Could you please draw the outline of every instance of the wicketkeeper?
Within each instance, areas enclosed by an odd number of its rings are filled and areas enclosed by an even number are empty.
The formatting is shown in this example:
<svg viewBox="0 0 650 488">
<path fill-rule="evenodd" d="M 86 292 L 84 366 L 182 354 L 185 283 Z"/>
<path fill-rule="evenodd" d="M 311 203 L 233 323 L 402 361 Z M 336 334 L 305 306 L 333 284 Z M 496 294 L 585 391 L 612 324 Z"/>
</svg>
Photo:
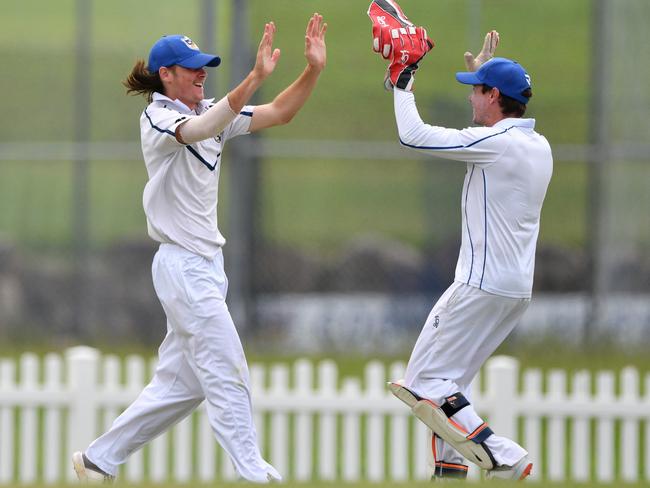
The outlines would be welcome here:
<svg viewBox="0 0 650 488">
<path fill-rule="evenodd" d="M 432 429 L 432 442 L 428 447 L 433 477 L 467 477 L 467 459 L 486 470 L 489 478 L 525 479 L 533 467 L 527 451 L 512 440 L 495 434 L 477 413 L 470 398 L 470 385 L 481 366 L 516 326 L 529 304 L 532 290 L 535 252 L 542 205 L 552 173 L 552 154 L 548 141 L 534 130 L 536 120 L 523 117 L 532 94 L 530 77 L 520 64 L 505 58 L 492 58 L 500 37 L 494 31 L 487 33 L 482 51 L 476 58 L 470 53 L 465 53 L 466 72 L 456 73 L 456 80 L 473 87 L 469 99 L 473 112 L 473 122 L 479 126 L 459 130 L 425 124 L 420 118 L 412 91 L 415 73 L 421 60 L 433 46 L 425 30 L 412 24 L 394 0 L 374 0 L 367 11 L 373 23 L 373 50 L 389 61 L 384 85 L 393 92 L 395 115 L 401 144 L 429 155 L 462 163 L 467 169 L 461 196 L 462 240 L 454 281 L 435 304 L 412 351 L 404 379 L 390 384 L 391 391 L 411 408 L 414 414 Z"/>
</svg>

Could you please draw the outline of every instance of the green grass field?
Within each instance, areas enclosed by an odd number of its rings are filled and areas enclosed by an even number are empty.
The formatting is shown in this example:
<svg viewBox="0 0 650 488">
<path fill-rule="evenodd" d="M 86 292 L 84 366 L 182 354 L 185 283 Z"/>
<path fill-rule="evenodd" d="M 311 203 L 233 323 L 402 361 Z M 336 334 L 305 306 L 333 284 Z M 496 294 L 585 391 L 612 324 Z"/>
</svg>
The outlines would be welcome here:
<svg viewBox="0 0 650 488">
<path fill-rule="evenodd" d="M 561 369 L 569 372 L 583 370 L 594 372 L 601 370 L 619 371 L 628 366 L 633 366 L 643 374 L 650 371 L 650 357 L 647 353 L 647 348 L 642 344 L 636 347 L 614 348 L 607 344 L 585 347 L 548 341 L 521 344 L 507 339 L 495 353 L 512 356 L 519 360 L 521 369 L 538 368 L 547 371 L 554 369 Z M 353 354 L 338 354 L 310 355 L 309 359 L 314 362 L 329 358 L 336 362 L 340 378 L 354 376 L 361 377 L 367 363 L 378 359 L 387 364 L 397 361 L 407 362 L 410 351 L 404 351 L 402 355 L 383 356 L 379 350 L 375 355 Z M 23 352 L 32 352 L 40 356 L 53 352 L 63 353 L 66 347 L 70 347 L 75 344 L 65 344 L 53 345 L 46 339 L 40 343 L 35 337 L 27 343 L 0 343 L 0 358 L 18 358 Z M 293 354 L 283 355 L 265 353 L 264 345 L 243 341 L 249 364 L 256 363 L 267 365 L 278 363 L 291 364 L 302 356 Z M 112 354 L 123 358 L 132 354 L 148 357 L 155 356 L 156 352 L 155 346 L 150 347 L 134 344 L 123 344 L 119 346 L 95 346 L 104 354 Z"/>
<path fill-rule="evenodd" d="M 431 486 L 431 482 L 387 483 L 380 483 L 366 482 L 362 483 L 322 482 L 288 482 L 277 485 L 288 488 L 332 488 L 336 487 L 345 488 L 396 488 L 405 487 L 414 488 Z M 596 483 L 545 483 L 531 482 L 530 486 L 542 488 L 550 487 L 555 488 L 616 488 L 622 486 L 617 483 L 606 483 L 602 484 Z M 186 484 L 128 484 L 131 488 L 177 488 L 190 486 Z M 487 486 L 493 488 L 508 488 L 513 486 L 512 482 L 482 482 L 480 486 Z M 237 482 L 239 483 L 219 483 L 218 486 L 225 488 L 234 488 L 248 486 L 259 486 L 253 484 Z M 34 488 L 66 488 L 79 485 L 20 485 Z M 480 483 L 466 482 L 454 482 L 452 486 L 478 486 Z M 627 483 L 623 486 L 627 488 L 638 488 L 648 486 L 645 484 L 637 484 Z M 212 484 L 200 484 L 192 483 L 191 486 L 199 488 L 213 486 Z M 117 486 L 127 486 L 126 483 L 116 483 Z"/>
<path fill-rule="evenodd" d="M 435 246 L 457 237 L 462 165 L 420 161 L 272 160 L 262 166 L 260 199 L 264 234 L 266 239 L 324 252 L 337 250 L 356 234 L 379 233 L 422 247 Z M 494 27 L 502 33 L 499 54 L 521 60 L 533 75 L 535 96 L 529 114 L 538 119 L 538 128 L 553 143 L 582 143 L 587 132 L 589 0 L 547 0 L 542 4 L 504 0 L 482 2 L 481 34 L 468 31 L 470 1 L 444 0 L 429 2 L 403 0 L 402 5 L 412 18 L 426 26 L 438 45 L 422 64 L 416 92 L 423 118 L 434 123 L 461 126 L 469 124 L 467 89 L 454 82 L 453 73 L 463 69 L 462 55 L 471 39 L 481 39 L 483 31 Z M 268 101 L 303 70 L 303 28 L 311 12 L 320 11 L 328 22 L 328 65 L 311 100 L 290 126 L 268 130 L 266 138 L 349 139 L 396 141 L 391 96 L 382 89 L 384 65 L 371 51 L 367 1 L 350 0 L 265 1 L 251 0 L 250 36 L 255 46 L 263 22 L 272 18 L 278 26 L 276 44 L 283 52 L 278 68 L 260 92 L 259 102 Z M 74 1 L 8 0 L 4 2 L 0 34 L 0 51 L 6 68 L 0 87 L 5 94 L 5 113 L 22 114 L 0 122 L 4 141 L 63 141 L 74 139 Z M 91 136 L 94 141 L 132 141 L 138 139 L 138 118 L 145 100 L 126 96 L 120 83 L 136 57 L 145 57 L 153 40 L 163 33 L 183 32 L 200 40 L 200 2 L 140 1 L 93 2 L 92 65 L 84 68 L 92 83 Z M 0 235 L 35 248 L 65 247 L 71 241 L 72 164 L 64 162 L 1 161 L 0 166 Z M 90 167 L 90 232 L 93 245 L 106 245 L 123 238 L 146 237 L 141 195 L 146 176 L 142 161 L 95 161 Z M 577 248 L 585 243 L 585 208 L 586 166 L 558 160 L 544 211 L 541 241 Z M 230 86 L 229 2 L 222 1 L 216 13 L 217 51 L 223 58 L 223 65 L 212 72 L 220 95 Z M 228 156 L 227 150 L 221 185 L 220 223 L 227 236 Z M 553 36 L 548 36 L 548 25 L 553 25 Z"/>
</svg>

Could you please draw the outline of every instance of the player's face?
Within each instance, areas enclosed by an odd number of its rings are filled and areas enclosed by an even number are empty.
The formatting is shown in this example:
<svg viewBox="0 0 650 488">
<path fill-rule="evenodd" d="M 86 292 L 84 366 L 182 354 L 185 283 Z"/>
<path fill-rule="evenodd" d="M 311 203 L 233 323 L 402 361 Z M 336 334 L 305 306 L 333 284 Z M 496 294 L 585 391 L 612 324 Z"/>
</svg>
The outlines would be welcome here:
<svg viewBox="0 0 650 488">
<path fill-rule="evenodd" d="M 473 123 L 480 125 L 488 125 L 488 110 L 490 106 L 490 91 L 483 94 L 482 85 L 474 85 L 473 90 L 469 98 L 473 111 Z"/>
<path fill-rule="evenodd" d="M 204 84 L 207 77 L 207 73 L 205 68 L 192 69 L 182 67 L 177 65 L 169 68 L 169 75 L 165 81 L 166 95 L 172 99 L 178 99 L 191 109 L 195 109 L 198 104 L 204 97 Z"/>
</svg>

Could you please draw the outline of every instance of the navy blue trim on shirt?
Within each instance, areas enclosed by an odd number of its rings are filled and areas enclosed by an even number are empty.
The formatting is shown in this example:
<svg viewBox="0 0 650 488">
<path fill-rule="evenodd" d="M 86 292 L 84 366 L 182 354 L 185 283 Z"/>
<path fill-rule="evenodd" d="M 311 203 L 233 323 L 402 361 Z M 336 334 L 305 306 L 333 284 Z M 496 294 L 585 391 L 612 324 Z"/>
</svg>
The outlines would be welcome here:
<svg viewBox="0 0 650 488">
<path fill-rule="evenodd" d="M 518 126 L 511 126 L 498 133 L 492 134 L 477 140 L 471 143 L 466 145 L 448 146 L 442 146 L 438 147 L 434 146 L 420 146 L 408 144 L 404 142 L 401 138 L 399 139 L 401 144 L 407 147 L 416 149 L 433 150 L 443 150 L 462 149 L 471 147 L 489 138 L 504 134 L 509 130 Z"/>
<path fill-rule="evenodd" d="M 162 133 L 166 133 L 175 137 L 175 133 L 171 131 L 158 127 L 153 123 L 151 118 L 145 108 L 144 113 L 150 124 L 152 128 Z"/>
<path fill-rule="evenodd" d="M 465 218 L 467 231 L 470 244 L 471 252 L 471 260 L 470 271 L 467 283 L 469 285 L 473 271 L 474 253 L 473 244 L 471 236 L 471 233 L 468 220 L 467 211 L 467 204 L 469 189 L 475 166 L 476 165 L 472 165 L 472 169 L 468 179 L 468 182 L 466 187 L 465 202 Z"/>
<path fill-rule="evenodd" d="M 251 117 L 253 116 L 253 112 L 247 111 L 242 111 L 241 110 L 240 115 L 242 115 L 246 116 Z"/>
<path fill-rule="evenodd" d="M 211 171 L 214 171 L 218 163 L 218 158 L 213 165 L 211 164 L 198 153 L 198 151 L 189 145 L 185 145 L 185 148 L 199 160 L 203 164 Z M 174 132 L 158 127 L 153 123 L 151 118 L 145 108 L 144 113 L 150 124 L 152 128 L 159 132 L 164 133 L 171 135 L 176 139 L 176 136 Z M 220 155 L 220 152 L 217 156 L 217 159 Z"/>
<path fill-rule="evenodd" d="M 198 151 L 191 146 L 186 144 L 185 148 L 198 159 L 203 164 L 211 171 L 214 171 L 218 163 L 218 158 L 213 165 L 212 165 L 199 154 Z M 220 152 L 217 156 L 217 159 L 220 155 Z"/>
<path fill-rule="evenodd" d="M 479 288 L 482 289 L 482 286 L 485 272 L 487 252 L 487 246 L 488 244 L 487 239 L 488 235 L 487 230 L 487 201 L 486 178 L 485 171 L 486 170 L 482 169 L 483 180 L 484 192 L 484 247 L 483 266 L 481 278 Z"/>
</svg>

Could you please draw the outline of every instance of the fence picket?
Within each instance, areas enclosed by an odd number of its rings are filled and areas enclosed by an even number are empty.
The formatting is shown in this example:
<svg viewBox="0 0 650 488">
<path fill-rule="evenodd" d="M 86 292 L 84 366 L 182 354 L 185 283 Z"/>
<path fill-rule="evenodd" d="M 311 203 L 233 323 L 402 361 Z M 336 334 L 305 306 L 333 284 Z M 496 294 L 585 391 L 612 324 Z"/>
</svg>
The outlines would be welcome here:
<svg viewBox="0 0 650 488">
<path fill-rule="evenodd" d="M 330 481 L 336 479 L 337 461 L 337 452 L 336 445 L 337 439 L 336 418 L 336 414 L 329 410 L 320 413 L 318 430 L 319 434 L 318 465 L 318 474 L 321 480 Z M 319 399 L 328 399 L 334 397 L 337 393 L 337 387 L 338 375 L 336 363 L 330 360 L 321 362 L 318 369 L 319 373 L 318 393 Z"/>
<path fill-rule="evenodd" d="M 168 465 L 169 467 L 168 457 L 169 433 L 164 433 L 152 441 L 148 450 L 149 466 L 149 476 L 152 481 L 156 483 L 161 483 L 167 480 L 168 474 Z M 154 377 L 158 362 L 157 358 L 152 358 L 148 363 L 149 376 Z"/>
<path fill-rule="evenodd" d="M 284 411 L 277 411 L 271 414 L 271 429 L 270 433 L 271 443 L 271 463 L 287 480 L 289 477 L 288 466 L 289 430 L 288 414 Z M 287 366 L 283 365 L 273 365 L 271 371 L 271 387 L 270 392 L 272 397 L 279 401 L 287 398 L 289 394 L 289 372 Z"/>
<path fill-rule="evenodd" d="M 542 421 L 539 415 L 529 413 L 524 420 L 524 446 L 528 451 L 533 464 L 533 469 L 530 476 L 532 480 L 537 480 L 541 479 L 545 468 L 542 455 Z M 537 404 L 541 402 L 543 393 L 542 384 L 542 374 L 540 370 L 536 369 L 530 369 L 524 373 L 524 390 L 522 395 L 525 402 L 532 405 Z"/>
<path fill-rule="evenodd" d="M 408 468 L 409 464 L 408 449 L 408 418 L 411 412 L 399 400 L 391 396 L 390 401 L 400 406 L 400 411 L 391 415 L 390 420 L 389 455 L 389 476 L 391 480 L 398 481 L 406 481 L 408 478 Z M 394 381 L 403 377 L 405 368 L 404 362 L 395 362 L 390 367 L 389 379 Z"/>
<path fill-rule="evenodd" d="M 360 479 L 360 450 L 361 444 L 360 439 L 360 415 L 355 411 L 350 411 L 343 414 L 342 465 L 342 478 L 346 481 L 356 481 Z M 348 378 L 343 382 L 342 395 L 342 402 L 353 402 L 357 400 L 362 393 L 359 380 L 355 378 Z"/>
<path fill-rule="evenodd" d="M 198 477 L 199 481 L 206 483 L 214 479 L 216 471 L 216 441 L 209 423 L 206 407 L 202 406 L 199 410 L 198 417 L 198 429 L 197 433 L 198 437 Z M 261 424 L 257 423 L 258 427 Z"/>
<path fill-rule="evenodd" d="M 149 475 L 152 481 L 156 483 L 160 483 L 167 481 L 168 471 L 168 434 L 165 433 L 152 441 L 149 450 Z"/>
<path fill-rule="evenodd" d="M 295 479 L 301 481 L 309 480 L 312 476 L 313 440 L 312 434 L 313 430 L 313 413 L 308 411 L 299 412 L 295 414 L 294 437 L 294 469 Z M 312 378 L 313 374 L 312 363 L 305 359 L 302 359 L 295 362 L 295 387 L 294 392 L 298 404 L 303 400 L 310 400 L 314 395 Z"/>
<path fill-rule="evenodd" d="M 46 405 L 44 410 L 43 439 L 43 479 L 47 484 L 52 484 L 60 480 L 61 470 L 61 448 L 62 442 L 61 419 L 62 421 L 61 408 L 57 405 Z M 63 390 L 64 385 L 62 378 L 63 363 L 61 357 L 56 354 L 47 354 L 45 357 L 44 386 L 44 395 L 52 395 Z"/>
<path fill-rule="evenodd" d="M 480 370 L 474 378 L 471 383 L 470 387 L 467 392 L 469 401 L 480 408 L 480 400 L 483 393 L 481 386 L 482 384 L 482 376 Z M 469 463 L 469 467 L 467 477 L 468 480 L 473 481 L 477 481 L 481 479 L 481 469 L 476 465 L 472 463 Z M 476 412 L 480 415 L 484 414 L 481 412 Z M 478 403 L 475 401 L 479 399 Z"/>
<path fill-rule="evenodd" d="M 614 477 L 614 424 L 611 415 L 605 415 L 597 420 L 597 427 L 596 454 L 597 458 L 596 473 L 597 480 L 603 482 L 611 482 Z M 596 398 L 599 404 L 610 405 L 614 402 L 614 376 L 612 372 L 607 371 L 598 373 L 596 380 Z"/>
<path fill-rule="evenodd" d="M 429 428 L 423 423 L 413 417 L 414 430 L 415 430 L 413 447 L 414 451 L 414 464 L 413 468 L 414 478 L 417 480 L 425 480 L 429 479 L 430 475 L 428 464 L 428 455 L 431 437 Z"/>
<path fill-rule="evenodd" d="M 629 482 L 638 480 L 638 462 L 639 454 L 638 450 L 639 438 L 639 429 L 640 423 L 637 418 L 624 418 L 622 422 L 621 443 L 621 475 L 623 480 Z M 639 378 L 637 370 L 630 367 L 625 367 L 621 373 L 621 392 L 620 399 L 625 404 L 636 404 L 639 399 Z"/>
<path fill-rule="evenodd" d="M 265 371 L 262 366 L 253 364 L 249 367 L 250 382 L 250 387 L 253 397 L 265 396 Z M 262 411 L 256 407 L 255 398 L 253 398 L 253 421 L 256 428 L 258 441 L 263 457 L 267 455 L 264 448 L 265 444 L 265 440 L 264 417 Z"/>
<path fill-rule="evenodd" d="M 384 429 L 384 414 L 370 408 L 370 412 L 367 417 L 366 430 L 366 460 L 367 478 L 371 481 L 382 481 L 385 477 L 385 468 L 384 461 L 385 447 L 384 440 L 385 436 Z M 384 401 L 387 394 L 385 386 L 386 376 L 384 366 L 380 361 L 372 361 L 366 366 L 365 375 L 365 401 L 370 405 L 377 405 Z"/>
<path fill-rule="evenodd" d="M 113 355 L 106 355 L 103 360 L 103 372 L 104 382 L 103 387 L 106 394 L 109 397 L 116 395 L 121 391 L 120 376 L 120 361 L 118 357 Z M 108 430 L 118 415 L 119 411 L 117 406 L 113 405 L 109 405 L 103 409 L 103 421 L 102 423 L 104 432 Z"/>
<path fill-rule="evenodd" d="M 555 481 L 565 479 L 565 467 L 566 421 L 564 415 L 556 412 L 550 412 L 548 424 L 548 445 L 553 446 L 549 451 L 548 455 L 549 463 L 549 479 Z M 548 388 L 548 400 L 558 404 L 563 404 L 566 400 L 566 372 L 558 370 L 553 370 L 549 373 Z"/>
<path fill-rule="evenodd" d="M 226 451 L 224 449 L 220 449 L 220 460 L 221 476 L 224 481 L 232 481 L 236 480 L 238 475 L 235 470 L 234 465 Z"/>
<path fill-rule="evenodd" d="M 590 476 L 591 444 L 589 440 L 590 436 L 589 427 L 589 417 L 584 414 L 576 414 L 573 420 L 572 428 L 571 463 L 571 476 L 574 480 L 583 482 L 588 481 Z M 580 371 L 575 373 L 573 381 L 573 392 L 571 399 L 573 402 L 586 404 L 590 398 L 590 384 L 591 378 L 588 371 Z"/>
<path fill-rule="evenodd" d="M 31 397 L 29 402 L 22 410 L 20 418 L 20 444 L 19 475 L 21 480 L 26 483 L 33 483 L 36 479 L 36 464 L 34 455 L 37 451 L 37 413 L 35 403 L 37 395 L 38 371 L 38 360 L 37 356 L 31 353 L 26 353 L 22 355 L 20 362 L 20 371 L 21 369 L 19 388 L 27 395 Z"/>
<path fill-rule="evenodd" d="M 138 356 L 131 355 L 127 359 L 126 365 L 127 377 L 126 387 L 132 394 L 134 400 L 141 391 L 145 383 L 145 369 L 146 365 L 144 359 Z M 143 450 L 138 450 L 131 455 L 125 467 L 127 481 L 138 482 L 142 480 L 144 475 L 143 469 L 144 465 Z"/>
<path fill-rule="evenodd" d="M 0 437 L 0 483 L 8 483 L 14 479 L 14 443 L 15 437 L 14 421 L 15 417 L 14 408 L 12 404 L 8 402 L 2 402 L 2 396 L 0 396 Z M 2 360 L 0 363 L 0 389 L 7 395 L 16 391 L 15 378 L 15 364 L 9 360 Z"/>
<path fill-rule="evenodd" d="M 188 415 L 174 427 L 172 437 L 174 445 L 173 452 L 173 476 L 175 481 L 182 483 L 188 482 L 191 478 L 192 474 L 192 441 L 191 437 L 192 431 L 192 415 Z"/>
<path fill-rule="evenodd" d="M 645 426 L 644 433 L 644 454 L 645 452 L 644 461 L 645 470 L 641 475 L 645 481 L 650 481 L 650 418 L 646 417 L 643 421 L 643 425 Z M 650 407 L 650 374 L 646 374 L 645 378 L 644 393 L 644 404 Z"/>
</svg>

